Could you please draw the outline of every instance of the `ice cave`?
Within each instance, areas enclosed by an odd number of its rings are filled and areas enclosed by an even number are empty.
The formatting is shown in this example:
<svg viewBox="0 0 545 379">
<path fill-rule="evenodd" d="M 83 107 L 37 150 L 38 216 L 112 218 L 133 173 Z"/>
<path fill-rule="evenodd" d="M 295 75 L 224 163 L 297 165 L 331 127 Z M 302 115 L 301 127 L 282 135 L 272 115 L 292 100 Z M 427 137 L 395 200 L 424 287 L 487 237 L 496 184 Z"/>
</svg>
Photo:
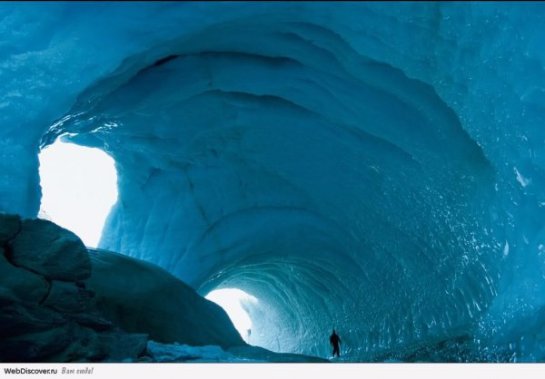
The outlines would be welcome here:
<svg viewBox="0 0 545 379">
<path fill-rule="evenodd" d="M 0 3 L 0 362 L 186 362 L 319 362 L 331 360 L 330 334 L 334 328 L 342 339 L 340 362 L 545 362 L 545 3 L 429 2 L 374 3 L 298 2 L 209 3 L 205 2 L 85 2 L 15 3 Z M 60 158 L 51 168 L 67 180 L 52 192 L 77 220 L 64 223 L 43 210 L 49 195 L 42 155 L 60 143 L 101 153 L 110 163 L 94 177 L 74 158 Z M 244 326 L 234 325 L 233 314 L 205 297 L 225 289 L 238 289 L 236 303 L 246 318 Z M 90 198 L 68 202 L 75 176 L 86 177 Z M 95 240 L 87 238 L 76 223 L 95 227 Z M 94 184 L 108 184 L 115 194 L 108 198 Z"/>
</svg>

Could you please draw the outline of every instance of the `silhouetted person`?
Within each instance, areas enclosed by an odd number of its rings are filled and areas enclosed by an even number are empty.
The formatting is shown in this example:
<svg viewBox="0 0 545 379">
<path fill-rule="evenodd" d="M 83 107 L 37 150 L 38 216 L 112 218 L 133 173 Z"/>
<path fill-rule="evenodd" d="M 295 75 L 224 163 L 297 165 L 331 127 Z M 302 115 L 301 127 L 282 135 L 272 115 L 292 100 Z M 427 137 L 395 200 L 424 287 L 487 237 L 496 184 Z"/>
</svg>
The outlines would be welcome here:
<svg viewBox="0 0 545 379">
<path fill-rule="evenodd" d="M 340 356 L 340 352 L 339 345 L 341 342 L 341 340 L 334 330 L 333 330 L 332 334 L 330 337 L 330 342 L 333 347 L 333 357 L 335 357 L 335 354 L 338 358 Z"/>
</svg>

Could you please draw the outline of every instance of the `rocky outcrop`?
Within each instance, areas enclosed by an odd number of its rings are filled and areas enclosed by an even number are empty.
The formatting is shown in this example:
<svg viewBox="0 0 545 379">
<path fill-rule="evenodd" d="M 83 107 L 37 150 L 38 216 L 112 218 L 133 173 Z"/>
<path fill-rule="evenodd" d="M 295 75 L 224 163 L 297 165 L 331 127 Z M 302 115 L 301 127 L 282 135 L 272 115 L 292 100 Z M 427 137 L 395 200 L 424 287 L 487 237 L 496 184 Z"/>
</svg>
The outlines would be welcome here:
<svg viewBox="0 0 545 379">
<path fill-rule="evenodd" d="M 49 282 L 43 277 L 39 275 L 20 267 L 15 266 L 8 261 L 6 257 L 6 252 L 4 248 L 0 247 L 0 275 L 2 275 L 0 282 L 0 297 L 16 298 L 26 302 L 36 303 L 41 301 L 46 297 L 49 290 Z"/>
<path fill-rule="evenodd" d="M 245 345 L 222 308 L 201 297 L 190 287 L 156 266 L 115 253 L 88 251 L 78 237 L 71 232 L 45 220 L 22 220 L 17 216 L 0 214 L 0 362 L 127 361 L 139 360 L 146 352 L 148 337 L 163 342 L 176 342 L 193 345 L 218 345 L 224 347 Z"/>
<path fill-rule="evenodd" d="M 135 360 L 144 354 L 148 339 L 146 334 L 124 332 L 102 315 L 96 307 L 95 295 L 82 280 L 90 277 L 91 267 L 90 260 L 85 247 L 76 235 L 46 220 L 20 220 L 18 216 L 0 214 L 0 362 L 36 362 L 108 361 Z"/>
<path fill-rule="evenodd" d="M 49 221 L 37 219 L 39 220 L 24 220 L 20 230 L 16 237 L 10 244 L 10 261 L 15 265 L 39 274 L 48 279 L 71 281 L 83 280 L 89 277 L 91 267 L 86 248 L 79 238 L 73 233 Z"/>
<path fill-rule="evenodd" d="M 6 243 L 15 237 L 19 232 L 22 226 L 20 217 L 16 215 L 0 214 L 0 244 L 4 245 Z"/>
<path fill-rule="evenodd" d="M 126 331 L 148 334 L 152 340 L 167 343 L 175 342 L 194 346 L 217 345 L 224 347 L 246 345 L 222 308 L 198 295 L 193 289 L 164 270 L 156 266 L 127 256 L 106 251 L 90 251 L 92 273 L 86 284 L 96 295 L 96 303 L 101 312 Z"/>
</svg>

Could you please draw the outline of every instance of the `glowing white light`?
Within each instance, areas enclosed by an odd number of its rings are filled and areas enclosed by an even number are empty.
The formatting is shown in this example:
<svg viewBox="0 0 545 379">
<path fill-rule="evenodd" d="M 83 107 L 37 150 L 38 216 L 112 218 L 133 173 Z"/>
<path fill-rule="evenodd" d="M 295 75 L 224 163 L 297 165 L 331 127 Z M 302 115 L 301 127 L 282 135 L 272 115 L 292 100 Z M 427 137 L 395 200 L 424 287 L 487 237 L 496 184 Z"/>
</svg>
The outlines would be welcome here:
<svg viewBox="0 0 545 379">
<path fill-rule="evenodd" d="M 42 195 L 40 213 L 39 217 L 47 218 L 63 227 L 72 231 L 79 236 L 88 247 L 96 247 L 100 239 L 105 220 L 112 206 L 117 200 L 117 175 L 113 159 L 100 149 L 84 147 L 73 144 L 58 141 L 43 150 L 39 155 Z"/>
<path fill-rule="evenodd" d="M 239 289 L 233 288 L 223 288 L 211 292 L 205 297 L 209 300 L 214 302 L 222 307 L 226 312 L 237 330 L 244 340 L 248 343 L 251 338 L 251 333 L 252 323 L 249 316 L 242 306 L 241 302 L 248 303 L 257 303 L 258 300 L 253 296 Z"/>
</svg>

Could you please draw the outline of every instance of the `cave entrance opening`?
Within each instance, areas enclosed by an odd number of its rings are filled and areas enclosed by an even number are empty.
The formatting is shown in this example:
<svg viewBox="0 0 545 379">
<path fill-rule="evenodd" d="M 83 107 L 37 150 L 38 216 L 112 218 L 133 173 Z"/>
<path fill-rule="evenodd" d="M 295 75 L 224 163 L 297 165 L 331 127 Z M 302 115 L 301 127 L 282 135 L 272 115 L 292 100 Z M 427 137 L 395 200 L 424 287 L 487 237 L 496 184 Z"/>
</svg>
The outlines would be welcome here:
<svg viewBox="0 0 545 379">
<path fill-rule="evenodd" d="M 39 172 L 42 191 L 40 210 L 38 217 L 48 219 L 65 228 L 70 230 L 80 237 L 87 247 L 98 247 L 105 221 L 112 207 L 117 200 L 117 174 L 114 161 L 110 156 L 100 149 L 86 147 L 58 140 L 45 148 L 39 153 L 40 168 Z"/>
<path fill-rule="evenodd" d="M 242 290 L 237 288 L 220 288 L 222 289 L 213 290 L 205 296 L 208 300 L 212 301 L 220 306 L 224 309 L 239 333 L 246 343 L 252 344 L 252 321 L 249 312 L 250 307 L 257 305 L 258 299 Z"/>
</svg>

